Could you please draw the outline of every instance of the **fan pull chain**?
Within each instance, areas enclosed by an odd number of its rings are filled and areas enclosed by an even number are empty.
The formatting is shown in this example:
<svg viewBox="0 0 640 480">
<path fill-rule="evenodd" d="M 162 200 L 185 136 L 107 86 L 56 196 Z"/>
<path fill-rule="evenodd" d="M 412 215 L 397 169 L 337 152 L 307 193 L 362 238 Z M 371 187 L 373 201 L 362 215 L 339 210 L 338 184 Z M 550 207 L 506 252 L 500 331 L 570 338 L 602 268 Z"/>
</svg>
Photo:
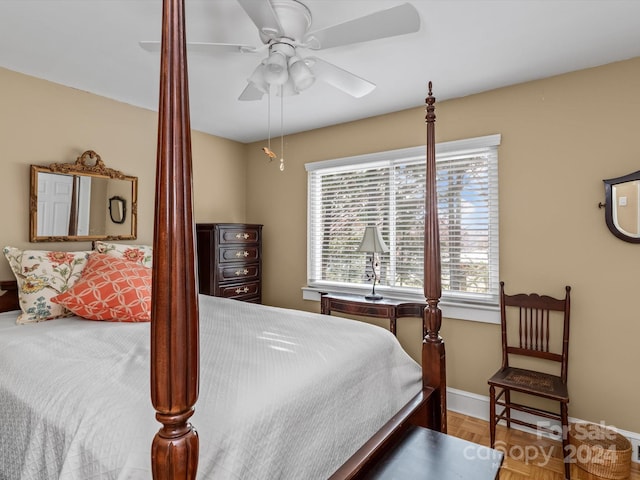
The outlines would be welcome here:
<svg viewBox="0 0 640 480">
<path fill-rule="evenodd" d="M 269 86 L 268 91 L 268 98 L 267 96 L 268 104 L 268 143 L 267 147 L 262 148 L 263 152 L 269 157 L 269 161 L 271 161 L 277 156 L 271 149 L 271 86 Z"/>
<path fill-rule="evenodd" d="M 283 114 L 284 108 L 284 97 L 283 86 L 280 86 L 281 110 L 281 118 L 280 116 L 281 123 L 280 127 L 281 131 L 281 154 L 280 163 L 279 167 L 280 171 L 284 171 L 285 167 L 284 162 L 284 131 L 283 126 L 284 112 Z"/>
<path fill-rule="evenodd" d="M 271 87 L 269 84 L 268 91 L 268 144 L 267 149 L 268 147 L 269 152 L 271 152 L 271 99 Z"/>
</svg>

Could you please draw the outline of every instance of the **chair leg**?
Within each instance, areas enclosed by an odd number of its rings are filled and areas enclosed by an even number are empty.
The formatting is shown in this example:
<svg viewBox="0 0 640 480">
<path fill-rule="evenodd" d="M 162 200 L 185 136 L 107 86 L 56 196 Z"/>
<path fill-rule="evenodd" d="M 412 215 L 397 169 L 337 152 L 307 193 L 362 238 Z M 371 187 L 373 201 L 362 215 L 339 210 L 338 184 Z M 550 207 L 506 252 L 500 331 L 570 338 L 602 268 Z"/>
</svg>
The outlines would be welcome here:
<svg viewBox="0 0 640 480">
<path fill-rule="evenodd" d="M 495 409 L 496 405 L 495 396 L 495 388 L 492 384 L 489 389 L 490 393 L 490 413 L 489 417 L 490 429 L 490 447 L 494 449 L 496 437 L 496 413 Z"/>
<path fill-rule="evenodd" d="M 506 390 L 505 393 L 505 403 L 506 405 L 505 410 L 507 421 L 507 428 L 511 428 L 511 419 L 510 412 L 511 414 L 510 403 L 511 403 L 510 396 L 510 390 Z"/>
<path fill-rule="evenodd" d="M 562 440 L 564 463 L 565 476 L 565 480 L 570 480 L 571 460 L 571 455 L 569 434 L 568 421 L 568 408 L 567 403 L 561 401 L 560 408 L 561 412 L 562 434 Z"/>
</svg>

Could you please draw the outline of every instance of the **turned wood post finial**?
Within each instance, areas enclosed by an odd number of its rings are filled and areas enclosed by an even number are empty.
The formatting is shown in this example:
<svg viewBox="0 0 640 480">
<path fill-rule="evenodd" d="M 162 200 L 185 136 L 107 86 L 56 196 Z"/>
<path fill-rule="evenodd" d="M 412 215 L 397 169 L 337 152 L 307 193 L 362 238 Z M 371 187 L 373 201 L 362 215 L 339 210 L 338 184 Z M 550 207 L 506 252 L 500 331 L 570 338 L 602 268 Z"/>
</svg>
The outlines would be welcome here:
<svg viewBox="0 0 640 480">
<path fill-rule="evenodd" d="M 432 83 L 433 82 L 429 81 L 428 86 L 428 95 L 425 100 L 426 106 L 426 111 L 427 113 L 425 118 L 427 123 L 431 123 L 435 122 L 435 107 L 434 105 L 436 100 L 432 92 Z M 429 131 L 426 132 L 429 134 Z"/>
</svg>

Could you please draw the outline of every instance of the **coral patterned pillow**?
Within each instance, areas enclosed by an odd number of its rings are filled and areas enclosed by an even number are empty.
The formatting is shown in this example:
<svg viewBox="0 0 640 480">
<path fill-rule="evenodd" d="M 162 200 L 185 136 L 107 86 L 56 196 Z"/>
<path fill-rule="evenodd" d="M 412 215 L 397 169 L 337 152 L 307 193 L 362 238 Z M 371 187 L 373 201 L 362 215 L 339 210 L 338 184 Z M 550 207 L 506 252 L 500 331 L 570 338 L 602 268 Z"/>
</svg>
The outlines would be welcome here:
<svg viewBox="0 0 640 480">
<path fill-rule="evenodd" d="M 150 268 L 152 267 L 152 246 L 148 245 L 133 245 L 116 243 L 112 243 L 100 241 L 94 241 L 94 247 L 95 251 L 109 255 L 118 258 L 120 258 L 139 263 Z"/>
<path fill-rule="evenodd" d="M 72 315 L 63 306 L 51 302 L 51 298 L 67 290 L 78 280 L 91 252 L 87 251 L 69 252 L 62 252 L 35 250 L 22 250 L 14 247 L 6 246 L 3 251 L 17 280 L 20 306 L 22 311 L 17 320 L 18 324 L 32 323 Z"/>
<path fill-rule="evenodd" d="M 144 322 L 150 320 L 151 306 L 151 269 L 140 264 L 111 256 L 94 252 L 90 257 L 81 277 L 71 288 L 51 299 L 52 302 L 58 303 L 78 316 L 92 320 L 99 320 L 129 322 Z"/>
</svg>

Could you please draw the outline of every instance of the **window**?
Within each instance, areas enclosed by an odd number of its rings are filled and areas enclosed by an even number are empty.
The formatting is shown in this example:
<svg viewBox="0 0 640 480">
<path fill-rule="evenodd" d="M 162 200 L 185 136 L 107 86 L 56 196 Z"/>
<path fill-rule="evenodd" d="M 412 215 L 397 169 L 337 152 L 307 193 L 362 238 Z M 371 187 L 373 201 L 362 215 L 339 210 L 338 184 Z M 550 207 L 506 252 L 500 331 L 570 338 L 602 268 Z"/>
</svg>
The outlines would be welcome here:
<svg viewBox="0 0 640 480">
<path fill-rule="evenodd" d="M 371 284 L 366 281 L 367 255 L 357 251 L 366 225 L 378 225 L 390 251 L 380 255 L 380 284 L 375 288 L 389 297 L 423 297 L 423 246 L 425 170 L 425 147 L 416 147 L 353 157 L 306 164 L 308 175 L 308 286 L 322 291 L 370 291 Z M 498 301 L 498 202 L 497 146 L 500 142 L 500 134 L 484 137 L 438 144 L 436 148 L 438 199 L 441 245 L 443 302 L 497 305 Z"/>
</svg>

